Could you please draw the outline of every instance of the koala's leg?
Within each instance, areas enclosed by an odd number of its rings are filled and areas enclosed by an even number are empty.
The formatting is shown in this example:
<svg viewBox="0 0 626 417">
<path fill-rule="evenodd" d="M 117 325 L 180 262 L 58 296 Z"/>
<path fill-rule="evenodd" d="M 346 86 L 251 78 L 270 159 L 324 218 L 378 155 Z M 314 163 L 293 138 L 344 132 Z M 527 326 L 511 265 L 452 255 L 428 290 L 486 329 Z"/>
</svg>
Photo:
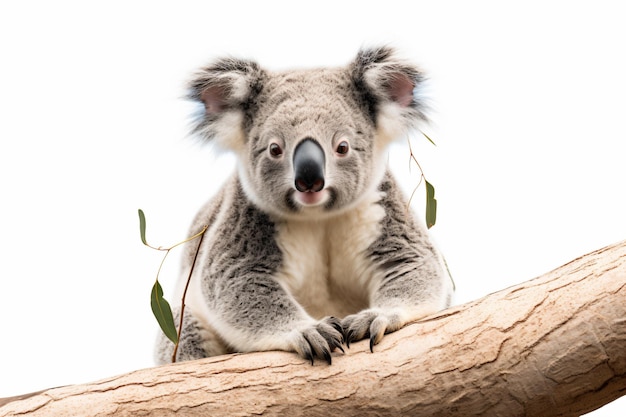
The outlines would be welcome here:
<svg viewBox="0 0 626 417">
<path fill-rule="evenodd" d="M 191 360 L 224 354 L 232 352 L 218 335 L 212 327 L 197 318 L 188 306 L 184 311 L 183 328 L 177 353 L 176 361 L 182 361 Z M 169 340 L 161 331 L 157 340 L 155 352 L 155 360 L 157 364 L 164 364 L 171 363 L 175 344 Z M 180 320 L 180 308 L 173 309 L 174 319 L 177 326 Z"/>
<path fill-rule="evenodd" d="M 216 328 L 236 351 L 245 352 L 275 350 L 294 351 L 313 364 L 315 358 L 320 358 L 331 364 L 331 352 L 337 349 L 343 351 L 342 344 L 344 340 L 342 325 L 338 318 L 328 317 L 318 320 L 309 316 L 290 294 L 270 275 L 259 273 L 265 266 L 261 266 L 248 271 L 238 270 L 242 279 L 224 281 L 228 286 L 228 291 L 216 291 L 222 295 L 221 302 L 214 304 L 216 313 L 221 317 L 216 324 Z"/>
<path fill-rule="evenodd" d="M 451 282 L 445 273 L 438 254 L 428 239 L 426 230 L 415 223 L 407 210 L 402 198 L 391 178 L 387 177 L 380 188 L 386 195 L 380 202 L 386 213 L 381 225 L 381 236 L 370 246 L 368 256 L 378 272 L 373 279 L 370 296 L 370 308 L 344 318 L 342 322 L 347 345 L 354 341 L 370 337 L 370 351 L 375 344 L 379 343 L 385 333 L 396 331 L 411 322 L 441 310 L 449 306 L 451 295 Z"/>
<path fill-rule="evenodd" d="M 444 278 L 436 257 L 432 256 L 418 262 L 407 259 L 401 261 L 397 264 L 391 263 L 383 265 L 389 268 L 382 279 L 379 286 L 371 296 L 371 307 L 356 314 L 347 316 L 341 321 L 348 348 L 350 343 L 368 337 L 370 338 L 370 351 L 381 340 L 384 334 L 393 332 L 403 327 L 407 324 L 446 308 L 449 304 L 449 298 L 443 282 Z"/>
</svg>

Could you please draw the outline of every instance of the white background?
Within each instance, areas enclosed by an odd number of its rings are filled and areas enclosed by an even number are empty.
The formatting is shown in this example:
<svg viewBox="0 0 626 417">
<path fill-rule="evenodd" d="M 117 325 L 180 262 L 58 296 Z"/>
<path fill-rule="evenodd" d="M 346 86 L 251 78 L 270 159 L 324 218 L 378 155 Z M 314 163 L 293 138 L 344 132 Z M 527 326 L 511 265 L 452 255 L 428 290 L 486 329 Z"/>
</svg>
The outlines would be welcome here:
<svg viewBox="0 0 626 417">
<path fill-rule="evenodd" d="M 142 207 L 148 218 L 148 240 L 156 245 L 170 245 L 184 238 L 194 213 L 232 170 L 232 157 L 218 155 L 187 136 L 189 105 L 180 100 L 190 73 L 213 58 L 227 54 L 255 59 L 271 69 L 346 64 L 362 45 L 391 43 L 428 72 L 433 124 L 423 129 L 438 143 L 435 148 L 420 136 L 413 137 L 413 148 L 437 194 L 440 216 L 432 232 L 446 256 L 457 283 L 457 303 L 462 303 L 534 277 L 593 250 L 626 238 L 625 164 L 626 104 L 625 14 L 618 2 L 484 2 L 317 1 L 313 2 L 81 2 L 3 2 L 0 8 L 0 398 L 54 386 L 91 381 L 152 365 L 152 344 L 158 328 L 149 308 L 149 293 L 162 255 L 143 246 L 139 239 L 137 209 Z M 407 146 L 401 141 L 389 159 L 408 190 L 417 179 L 415 168 L 409 174 Z M 160 278 L 167 294 L 174 285 L 179 252 L 174 252 Z M 620 401 L 595 412 L 595 416 L 616 414 Z M 423 200 L 415 199 L 413 207 L 423 214 Z"/>
</svg>

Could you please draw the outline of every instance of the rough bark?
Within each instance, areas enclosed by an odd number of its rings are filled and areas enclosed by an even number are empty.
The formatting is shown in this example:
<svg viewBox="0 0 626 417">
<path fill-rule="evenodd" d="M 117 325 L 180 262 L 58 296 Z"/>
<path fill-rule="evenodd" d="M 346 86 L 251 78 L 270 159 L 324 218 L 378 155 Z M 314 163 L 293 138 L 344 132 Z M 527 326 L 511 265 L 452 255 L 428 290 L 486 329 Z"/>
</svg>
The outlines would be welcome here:
<svg viewBox="0 0 626 417">
<path fill-rule="evenodd" d="M 275 352 L 229 355 L 141 370 L 89 384 L 57 388 L 0 402 L 0 416 L 144 416 L 209 416 L 236 415 L 327 416 L 332 415 L 357 416 L 579 416 L 626 394 L 626 241 L 579 258 L 541 277 L 490 295 L 474 302 L 452 308 L 386 336 L 371 354 L 364 342 L 353 344 L 345 354 L 335 353 L 332 366 L 318 360 L 313 367 L 292 353 Z"/>
</svg>

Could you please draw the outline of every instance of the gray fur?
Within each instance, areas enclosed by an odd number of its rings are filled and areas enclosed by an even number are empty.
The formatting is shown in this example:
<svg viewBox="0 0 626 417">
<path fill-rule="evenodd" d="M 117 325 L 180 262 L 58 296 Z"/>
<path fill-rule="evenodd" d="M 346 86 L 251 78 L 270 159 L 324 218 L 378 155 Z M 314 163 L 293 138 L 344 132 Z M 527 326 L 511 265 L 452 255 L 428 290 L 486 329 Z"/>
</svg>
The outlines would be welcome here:
<svg viewBox="0 0 626 417">
<path fill-rule="evenodd" d="M 223 59 L 201 70 L 190 84 L 189 98 L 204 104 L 204 112 L 197 121 L 196 133 L 237 155 L 239 162 L 238 171 L 199 213 L 192 227 L 192 234 L 208 226 L 192 279 L 178 359 L 185 360 L 226 353 L 276 349 L 294 351 L 312 361 L 316 357 L 331 362 L 330 351 L 369 336 L 372 348 L 385 334 L 447 306 L 452 289 L 423 227 L 414 221 L 392 176 L 385 170 L 387 143 L 404 134 L 424 118 L 422 105 L 413 93 L 423 78 L 418 68 L 397 58 L 390 48 L 361 50 L 354 61 L 346 67 L 278 72 L 268 72 L 249 60 Z M 297 145 L 310 138 L 322 148 L 324 188 L 318 192 L 295 190 L 293 160 Z M 168 362 L 173 347 L 162 335 L 157 345 L 157 362 Z M 180 286 L 184 286 L 195 248 L 189 244 L 184 260 Z"/>
</svg>

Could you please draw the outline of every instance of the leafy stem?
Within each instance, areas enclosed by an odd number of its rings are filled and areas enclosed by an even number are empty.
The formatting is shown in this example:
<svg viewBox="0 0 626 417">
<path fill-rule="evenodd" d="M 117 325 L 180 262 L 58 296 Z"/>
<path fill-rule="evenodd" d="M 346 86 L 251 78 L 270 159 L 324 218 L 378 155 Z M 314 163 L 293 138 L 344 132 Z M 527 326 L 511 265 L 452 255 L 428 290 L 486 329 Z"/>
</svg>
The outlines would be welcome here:
<svg viewBox="0 0 626 417">
<path fill-rule="evenodd" d="M 148 244 L 145 236 L 146 230 L 146 222 L 145 215 L 140 208 L 138 212 L 140 223 L 140 235 L 142 243 L 153 250 L 166 251 L 157 271 L 156 279 L 151 292 L 151 307 L 154 315 L 161 329 L 164 333 L 175 345 L 172 357 L 172 362 L 176 362 L 176 356 L 178 349 L 184 316 L 185 302 L 187 292 L 202 240 L 209 225 L 205 225 L 200 232 L 178 243 L 166 248 L 160 246 L 156 247 Z M 174 320 L 171 308 L 168 302 L 163 296 L 163 291 L 159 281 L 159 275 L 166 259 L 171 250 L 200 236 L 200 240 L 194 256 L 181 301 L 180 322 L 177 330 Z"/>
<path fill-rule="evenodd" d="M 199 236 L 200 238 L 194 256 L 187 279 L 183 293 L 182 298 L 180 315 L 180 319 L 177 337 L 177 341 L 174 348 L 172 356 L 172 363 L 176 362 L 176 358 L 179 345 L 180 337 L 182 331 L 185 306 L 186 306 L 185 301 L 188 289 L 193 271 L 195 267 L 196 262 L 205 233 L 209 225 L 205 225 L 200 233 L 195 235 L 186 241 L 193 239 Z"/>
<path fill-rule="evenodd" d="M 434 187 L 426 178 L 423 170 L 413 152 L 410 140 L 407 138 L 409 149 L 409 170 L 410 170 L 412 162 L 415 163 L 420 171 L 420 176 L 419 181 L 413 190 L 408 201 L 408 205 L 409 207 L 415 193 L 423 181 L 426 186 L 426 224 L 428 228 L 430 228 L 435 225 L 436 221 L 437 205 L 437 201 L 435 198 L 435 191 Z M 423 132 L 420 133 L 430 142 L 436 146 L 433 140 Z"/>
</svg>

